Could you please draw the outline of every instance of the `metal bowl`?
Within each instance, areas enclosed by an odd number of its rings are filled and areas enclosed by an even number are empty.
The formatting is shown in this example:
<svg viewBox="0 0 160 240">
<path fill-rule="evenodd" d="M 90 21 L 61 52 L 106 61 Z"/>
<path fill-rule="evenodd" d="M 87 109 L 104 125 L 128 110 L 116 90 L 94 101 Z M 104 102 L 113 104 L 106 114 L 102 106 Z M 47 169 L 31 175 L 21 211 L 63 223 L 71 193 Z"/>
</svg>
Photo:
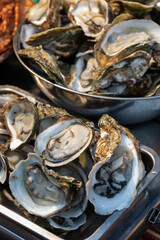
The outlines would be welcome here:
<svg viewBox="0 0 160 240">
<path fill-rule="evenodd" d="M 160 96 L 156 95 L 151 97 L 133 97 L 129 98 L 119 97 L 115 97 L 99 96 L 86 93 L 83 93 L 69 89 L 63 86 L 58 85 L 50 81 L 48 77 L 42 73 L 39 67 L 33 69 L 29 62 L 22 58 L 18 55 L 18 51 L 21 47 L 20 38 L 19 38 L 21 27 L 24 22 L 19 25 L 13 40 L 13 45 L 15 53 L 18 59 L 25 68 L 32 74 L 35 81 L 38 86 L 47 97 L 58 106 L 66 109 L 75 113 L 81 114 L 86 117 L 90 117 L 94 119 L 98 118 L 103 114 L 107 113 L 113 117 L 122 124 L 133 124 L 150 120 L 156 118 L 160 116 Z"/>
</svg>

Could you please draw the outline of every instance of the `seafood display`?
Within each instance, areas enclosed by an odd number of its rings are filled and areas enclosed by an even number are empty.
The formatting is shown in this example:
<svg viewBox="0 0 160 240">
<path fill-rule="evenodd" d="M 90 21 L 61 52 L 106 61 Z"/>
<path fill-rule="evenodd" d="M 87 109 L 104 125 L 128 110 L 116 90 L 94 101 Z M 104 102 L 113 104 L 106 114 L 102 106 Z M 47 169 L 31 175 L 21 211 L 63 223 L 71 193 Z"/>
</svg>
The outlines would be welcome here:
<svg viewBox="0 0 160 240">
<path fill-rule="evenodd" d="M 0 132 L 0 180 L 1 184 L 8 184 L 14 204 L 20 209 L 22 213 L 32 221 L 40 224 L 49 226 L 48 228 L 52 230 L 65 231 L 75 230 L 85 224 L 87 220 L 86 210 L 88 207 L 88 199 L 93 205 L 96 213 L 100 215 L 107 215 L 111 214 L 115 211 L 128 208 L 134 200 L 136 196 L 138 185 L 145 176 L 146 172 L 141 157 L 139 143 L 129 131 L 108 115 L 104 115 L 99 119 L 98 128 L 95 128 L 93 122 L 77 118 L 62 109 L 46 104 L 32 102 L 24 97 L 6 96 L 1 95 L 2 101 L 0 112 L 0 120 L 3 131 Z"/>
<path fill-rule="evenodd" d="M 41 0 L 32 7 L 26 16 L 26 21 L 22 26 L 20 31 L 21 41 L 21 48 L 18 52 L 19 56 L 22 57 L 27 64 L 34 72 L 52 82 L 81 93 L 87 93 L 101 96 L 130 97 L 137 97 L 152 96 L 156 92 L 152 88 L 159 86 L 156 79 L 159 77 L 160 51 L 160 30 L 159 21 L 153 17 L 153 11 L 158 11 L 157 4 L 157 0 L 144 2 L 140 1 L 133 1 L 121 0 L 117 1 L 111 0 L 105 0 L 101 1 L 97 0 L 92 1 L 80 0 L 73 1 L 65 0 L 61 1 L 53 0 Z"/>
</svg>

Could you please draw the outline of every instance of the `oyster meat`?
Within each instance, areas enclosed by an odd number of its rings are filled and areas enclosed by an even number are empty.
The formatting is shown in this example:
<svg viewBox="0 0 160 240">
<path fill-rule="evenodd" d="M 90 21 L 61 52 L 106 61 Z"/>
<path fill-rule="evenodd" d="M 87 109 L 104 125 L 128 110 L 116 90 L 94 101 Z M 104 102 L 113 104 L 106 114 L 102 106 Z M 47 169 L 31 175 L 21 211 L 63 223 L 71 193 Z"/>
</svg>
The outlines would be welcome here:
<svg viewBox="0 0 160 240">
<path fill-rule="evenodd" d="M 102 0 L 101 1 L 97 0 L 78 0 L 73 4 L 71 4 L 68 13 L 68 15 L 72 22 L 76 25 L 81 26 L 86 36 L 95 37 L 97 37 L 105 25 L 108 24 L 108 5 L 106 1 Z"/>
<path fill-rule="evenodd" d="M 38 113 L 37 109 L 34 104 L 27 99 L 22 97 L 23 98 L 17 98 L 10 101 L 6 103 L 3 107 L 1 111 L 2 116 L 5 122 L 5 124 L 11 136 L 10 147 L 11 150 L 14 150 L 22 146 L 31 139 L 35 132 L 38 125 Z"/>
<path fill-rule="evenodd" d="M 35 152 L 40 155 L 43 155 L 46 159 L 46 164 L 52 166 L 60 166 L 68 163 L 72 161 L 78 157 L 89 145 L 92 139 L 93 133 L 92 128 L 92 124 L 91 127 L 86 125 L 79 119 L 74 118 L 70 116 L 66 116 L 61 118 L 60 118 L 58 122 L 57 122 L 53 125 L 42 132 L 38 135 L 35 144 Z"/>
<path fill-rule="evenodd" d="M 100 65 L 101 67 L 106 68 L 118 62 L 124 58 L 139 50 L 148 50 L 148 48 L 153 47 L 156 45 L 159 45 L 160 41 L 160 33 L 159 29 L 160 29 L 159 25 L 154 22 L 150 20 L 144 20 L 132 19 L 134 20 L 123 21 L 110 27 L 110 28 L 106 30 L 98 41 L 95 47 L 95 52 L 97 61 Z M 101 49 L 100 51 L 98 50 Z"/>
<path fill-rule="evenodd" d="M 37 216 L 48 217 L 53 215 L 63 210 L 68 208 L 71 202 L 73 196 L 70 190 L 69 185 L 63 178 L 63 183 L 57 181 L 56 177 L 50 177 L 44 173 L 42 164 L 42 160 L 39 156 L 34 153 L 29 153 L 27 159 L 19 162 L 16 166 L 14 170 L 10 175 L 9 183 L 11 191 L 13 195 L 17 200 L 28 212 Z"/>
<path fill-rule="evenodd" d="M 99 126 L 101 130 L 100 138 L 97 143 L 93 153 L 92 152 L 93 157 L 95 153 L 96 164 L 93 167 L 89 175 L 87 185 L 86 184 L 88 198 L 95 208 L 95 212 L 101 215 L 105 215 L 112 214 L 116 210 L 120 210 L 129 207 L 135 198 L 137 190 L 137 186 L 139 182 L 144 176 L 144 167 L 140 157 L 139 146 L 137 141 L 129 131 L 129 130 L 121 126 L 113 119 L 107 115 L 104 115 L 99 121 Z M 114 138 L 117 142 L 115 144 Z"/>
</svg>

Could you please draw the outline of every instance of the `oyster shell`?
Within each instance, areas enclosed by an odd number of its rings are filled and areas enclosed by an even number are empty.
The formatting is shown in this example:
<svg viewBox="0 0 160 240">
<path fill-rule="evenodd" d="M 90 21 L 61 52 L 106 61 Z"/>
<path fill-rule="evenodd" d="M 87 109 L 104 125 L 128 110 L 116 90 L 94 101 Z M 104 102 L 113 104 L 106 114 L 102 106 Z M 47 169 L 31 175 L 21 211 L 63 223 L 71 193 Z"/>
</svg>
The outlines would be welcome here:
<svg viewBox="0 0 160 240">
<path fill-rule="evenodd" d="M 93 81 L 95 77 L 98 65 L 96 60 L 91 53 L 87 53 L 77 58 L 76 64 L 72 66 L 70 71 L 71 77 L 69 84 L 66 86 L 69 88 L 77 91 L 84 92 L 91 92 L 89 91 L 93 90 Z"/>
<path fill-rule="evenodd" d="M 89 175 L 88 181 L 86 186 L 88 199 L 93 204 L 95 208 L 95 212 L 101 215 L 105 215 L 112 214 L 116 210 L 120 210 L 129 207 L 136 195 L 137 189 L 137 185 L 144 175 L 144 167 L 140 157 L 139 147 L 138 143 L 129 130 L 125 128 L 120 125 L 113 119 L 107 115 L 104 115 L 99 121 L 99 126 L 101 130 L 100 137 L 92 154 L 96 163 L 91 171 Z"/>
<path fill-rule="evenodd" d="M 76 218 L 70 217 L 72 218 L 67 218 L 56 216 L 53 217 L 48 219 L 49 222 L 51 226 L 55 228 L 64 230 L 66 231 L 75 230 L 81 226 L 81 225 L 85 224 L 86 220 L 86 216 L 84 212 L 83 214 Z"/>
<path fill-rule="evenodd" d="M 0 153 L 2 153 L 8 149 L 9 147 L 10 141 L 10 137 L 9 136 L 4 134 L 0 134 Z"/>
<path fill-rule="evenodd" d="M 150 20 L 140 20 L 134 19 L 132 20 L 124 21 L 114 25 L 110 28 L 106 30 L 97 43 L 95 47 L 95 54 L 97 61 L 102 68 L 106 68 L 122 60 L 126 57 L 137 51 L 142 50 L 144 51 L 152 47 L 152 48 L 158 45 L 159 47 L 160 39 L 160 29 L 159 25 L 154 22 Z"/>
<path fill-rule="evenodd" d="M 59 118 L 64 116 L 69 115 L 64 109 L 59 108 L 52 106 L 51 106 L 48 104 L 44 104 L 38 103 L 37 106 L 39 114 L 39 121 L 38 134 L 42 132 L 46 129 L 51 126 L 57 122 Z"/>
<path fill-rule="evenodd" d="M 70 204 L 74 194 L 70 191 L 69 183 L 63 179 L 63 181 L 58 181 L 54 176 L 50 177 L 43 172 L 42 165 L 42 159 L 37 155 L 33 153 L 29 153 L 27 159 L 19 162 L 16 166 L 14 171 L 10 174 L 9 183 L 10 188 L 13 195 L 17 200 L 28 212 L 37 216 L 48 217 L 53 215 L 63 210 L 68 208 Z"/>
<path fill-rule="evenodd" d="M 95 80 L 94 80 L 96 87 L 94 88 L 98 89 L 102 89 L 110 86 L 113 82 L 117 83 L 126 84 L 126 86 L 133 85 L 142 78 L 148 69 L 150 64 L 151 56 L 151 54 L 144 51 L 138 51 L 134 53 L 125 58 L 121 61 L 108 68 L 104 69 L 101 71 L 99 71 L 99 75 L 97 79 Z M 149 52 L 149 48 L 148 46 L 148 50 Z"/>
<path fill-rule="evenodd" d="M 31 47 L 27 44 L 26 43 L 27 39 L 34 34 L 38 32 L 38 29 L 35 25 L 31 24 L 24 24 L 23 26 L 22 24 L 20 35 L 20 40 L 22 44 L 23 48 L 29 48 Z"/>
<path fill-rule="evenodd" d="M 18 51 L 18 54 L 24 57 L 33 59 L 49 76 L 50 78 L 56 82 L 64 83 L 64 77 L 60 71 L 57 64 L 56 59 L 54 56 L 55 55 L 50 54 L 42 48 L 41 44 L 40 46 L 36 47 L 34 47 L 27 49 L 22 49 Z"/>
<path fill-rule="evenodd" d="M 4 104 L 11 100 L 13 100 L 13 99 L 18 97 L 18 95 L 13 93 L 8 93 L 4 94 L 6 93 L 2 94 L 1 92 L 0 97 L 0 110 L 2 108 Z"/>
<path fill-rule="evenodd" d="M 5 157 L 11 171 L 13 171 L 15 168 L 16 164 L 18 164 L 21 160 L 25 160 L 27 158 L 27 154 L 30 152 L 33 152 L 33 146 L 28 144 L 27 144 L 21 149 L 17 149 L 13 151 L 9 149 L 8 150 L 4 152 Z"/>
<path fill-rule="evenodd" d="M 123 4 L 124 8 L 128 9 L 130 11 L 140 15 L 146 13 L 151 12 L 156 5 L 158 1 L 158 0 L 141 1 L 133 1 L 123 0 L 118 1 L 121 2 Z M 113 1 L 114 3 L 114 0 Z"/>
<path fill-rule="evenodd" d="M 93 134 L 92 129 L 92 125 L 91 127 L 86 125 L 79 119 L 74 118 L 70 116 L 67 116 L 60 118 L 58 122 L 57 122 L 52 126 L 48 128 L 38 135 L 36 140 L 35 143 L 35 151 L 38 155 L 42 155 L 44 156 L 46 160 L 45 161 L 47 165 L 52 166 L 54 167 L 63 165 L 68 163 L 72 161 L 78 157 L 89 145 L 92 139 Z"/>
<path fill-rule="evenodd" d="M 9 135 L 9 134 L 4 124 L 3 125 L 3 121 L 2 123 L 0 118 L 0 134 L 2 134 Z"/>
<path fill-rule="evenodd" d="M 27 99 L 22 97 L 21 98 L 17 98 L 10 101 L 6 103 L 3 107 L 1 111 L 2 116 L 5 122 L 5 124 L 11 136 L 10 147 L 11 150 L 15 150 L 17 148 L 21 147 L 27 142 L 31 139 L 34 134 L 35 133 L 38 121 L 38 113 L 37 109 L 34 104 Z"/>
<path fill-rule="evenodd" d="M 70 177 L 71 176 L 82 183 L 82 185 L 79 191 L 75 195 L 70 207 L 67 211 L 64 211 L 51 218 L 47 218 L 51 226 L 61 229 L 66 230 L 74 230 L 86 222 L 86 217 L 84 213 L 83 213 L 87 206 L 87 200 L 85 187 L 87 180 L 87 178 L 81 166 L 78 165 L 74 163 L 69 163 L 69 164 L 62 166 L 58 168 L 54 168 L 55 171 L 61 176 L 66 176 Z"/>
<path fill-rule="evenodd" d="M 83 32 L 81 28 L 77 26 L 70 26 L 68 27 L 52 28 L 33 35 L 27 40 L 27 44 L 34 46 L 43 45 L 44 50 L 48 50 L 54 54 L 60 57 L 70 57 L 74 55 L 78 50 L 83 40 Z"/>
<path fill-rule="evenodd" d="M 53 169 L 61 176 L 68 177 L 72 176 L 73 177 L 77 180 L 81 182 L 82 182 L 81 188 L 77 192 L 75 195 L 70 207 L 67 211 L 64 211 L 57 214 L 53 217 L 52 218 L 48 218 L 49 224 L 55 228 L 66 230 L 74 230 L 76 229 L 86 222 L 86 217 L 84 213 L 83 213 L 87 206 L 87 198 L 86 194 L 85 185 L 87 181 L 87 178 L 81 166 L 78 165 L 74 163 L 69 163 L 69 164 Z"/>
<path fill-rule="evenodd" d="M 128 85 L 124 82 L 123 84 L 121 83 L 112 82 L 107 88 L 100 89 L 100 88 L 98 85 L 99 91 L 97 92 L 93 92 L 93 94 L 97 95 L 110 96 L 123 97 L 121 96 L 128 97 L 142 97 L 148 94 L 148 89 L 150 89 L 151 81 L 150 77 L 147 76 L 149 75 L 144 75 L 141 79 L 137 80 L 135 84 L 133 85 Z M 155 94 L 155 91 L 154 91 L 150 94 Z M 103 85 L 105 86 L 105 80 Z M 131 81 L 127 82 L 130 83 L 130 82 Z M 131 84 L 133 82 L 132 80 Z"/>
<path fill-rule="evenodd" d="M 68 15 L 74 25 L 76 25 L 81 26 L 83 30 L 85 35 L 91 37 L 96 37 L 98 36 L 105 25 L 108 24 L 108 5 L 106 1 L 102 0 L 101 1 L 97 0 L 78 0 L 73 4 L 71 4 L 68 13 Z"/>
<path fill-rule="evenodd" d="M 67 218 L 71 218 L 71 217 L 75 218 L 79 216 L 83 213 L 87 206 L 87 199 L 85 186 L 87 181 L 87 178 L 85 173 L 83 169 L 79 164 L 71 162 L 71 163 L 68 164 L 60 167 L 58 168 L 54 168 L 54 171 L 58 173 L 60 176 L 64 176 L 71 177 L 71 176 L 75 179 L 83 183 L 80 189 L 74 197 L 74 198 L 69 209 L 60 213 L 59 212 L 56 216 Z"/>
<path fill-rule="evenodd" d="M 60 1 L 58 0 L 40 0 L 37 4 L 33 5 L 33 6 L 29 11 L 26 16 L 27 19 L 33 24 L 41 28 L 42 29 L 47 29 L 52 27 L 56 27 L 60 25 L 60 13 L 59 15 L 60 9 Z"/>
</svg>

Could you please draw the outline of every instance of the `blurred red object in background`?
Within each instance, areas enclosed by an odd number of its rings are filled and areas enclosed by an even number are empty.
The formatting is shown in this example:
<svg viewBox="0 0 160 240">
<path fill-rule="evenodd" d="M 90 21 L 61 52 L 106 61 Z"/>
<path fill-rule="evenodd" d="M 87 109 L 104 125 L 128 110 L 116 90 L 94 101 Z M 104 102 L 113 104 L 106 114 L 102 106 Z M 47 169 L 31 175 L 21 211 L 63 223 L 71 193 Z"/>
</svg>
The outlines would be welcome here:
<svg viewBox="0 0 160 240">
<path fill-rule="evenodd" d="M 34 4 L 32 0 L 1 0 L 0 3 L 0 62 L 1 62 L 9 56 L 12 51 L 12 40 L 19 23 L 20 23 L 25 16 L 30 7 Z"/>
</svg>

